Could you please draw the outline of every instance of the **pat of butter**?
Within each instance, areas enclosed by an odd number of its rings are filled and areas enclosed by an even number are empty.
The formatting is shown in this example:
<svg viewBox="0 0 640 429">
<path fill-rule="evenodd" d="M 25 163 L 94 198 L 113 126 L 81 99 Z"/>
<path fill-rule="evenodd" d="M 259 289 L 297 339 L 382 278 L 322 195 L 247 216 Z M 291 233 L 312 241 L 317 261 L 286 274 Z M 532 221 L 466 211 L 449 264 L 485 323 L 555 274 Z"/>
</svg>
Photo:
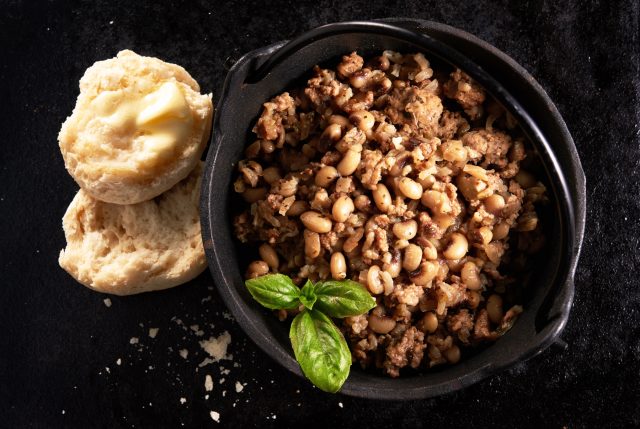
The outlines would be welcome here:
<svg viewBox="0 0 640 429">
<path fill-rule="evenodd" d="M 144 153 L 142 157 L 150 160 L 163 159 L 171 156 L 177 145 L 189 135 L 193 120 L 189 107 L 181 90 L 176 82 L 168 81 L 159 86 L 156 90 L 145 95 L 134 90 L 124 91 L 111 91 L 103 92 L 92 101 L 92 108 L 96 115 L 106 124 L 110 127 L 113 133 L 126 140 L 140 138 L 140 142 L 134 146 L 142 145 Z"/>
</svg>

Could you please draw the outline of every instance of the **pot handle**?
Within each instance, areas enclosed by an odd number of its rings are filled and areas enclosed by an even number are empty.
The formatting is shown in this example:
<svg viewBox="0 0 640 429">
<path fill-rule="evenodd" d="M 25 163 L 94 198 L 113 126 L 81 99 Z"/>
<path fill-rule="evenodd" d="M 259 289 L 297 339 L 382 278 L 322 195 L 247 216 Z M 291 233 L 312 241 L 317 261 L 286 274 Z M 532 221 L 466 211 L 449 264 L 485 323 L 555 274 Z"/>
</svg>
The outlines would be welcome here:
<svg viewBox="0 0 640 429">
<path fill-rule="evenodd" d="M 321 26 L 309 31 L 290 41 L 285 45 L 270 56 L 265 62 L 260 65 L 253 71 L 249 73 L 245 79 L 245 84 L 253 84 L 259 82 L 269 74 L 271 70 L 292 54 L 305 46 L 322 39 L 341 34 L 348 33 L 369 33 L 384 34 L 388 36 L 413 40 L 417 38 L 425 39 L 436 42 L 430 37 L 423 34 L 418 34 L 407 29 L 381 22 L 348 21 L 344 22 L 334 23 Z"/>
</svg>

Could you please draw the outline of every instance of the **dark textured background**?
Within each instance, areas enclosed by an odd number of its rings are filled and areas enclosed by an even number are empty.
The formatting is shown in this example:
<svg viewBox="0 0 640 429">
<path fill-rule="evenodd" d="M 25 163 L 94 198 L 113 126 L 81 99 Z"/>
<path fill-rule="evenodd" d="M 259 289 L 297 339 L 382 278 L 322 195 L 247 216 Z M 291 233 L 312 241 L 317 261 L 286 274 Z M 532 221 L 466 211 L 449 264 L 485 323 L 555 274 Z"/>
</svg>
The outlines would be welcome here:
<svg viewBox="0 0 640 429">
<path fill-rule="evenodd" d="M 215 427 L 208 411 L 220 412 L 220 425 L 227 427 L 286 427 L 298 425 L 385 427 L 391 424 L 410 427 L 607 427 L 640 426 L 640 283 L 638 279 L 640 226 L 640 81 L 639 8 L 636 2 L 475 1 L 462 3 L 447 1 L 319 1 L 305 5 L 295 1 L 247 2 L 149 2 L 115 0 L 98 5 L 87 1 L 0 1 L 0 184 L 0 428 Z M 57 254 L 65 244 L 60 219 L 78 187 L 65 171 L 55 138 L 60 125 L 73 108 L 79 78 L 89 65 L 127 48 L 183 65 L 215 99 L 225 75 L 225 61 L 255 48 L 293 36 L 319 24 L 342 20 L 376 18 L 388 16 L 416 17 L 446 23 L 471 32 L 509 54 L 531 72 L 556 103 L 574 137 L 587 177 L 588 206 L 586 236 L 576 279 L 576 295 L 571 316 L 562 337 L 570 347 L 565 351 L 551 349 L 530 361 L 455 394 L 423 401 L 385 403 L 324 394 L 281 368 L 253 345 L 226 315 L 207 272 L 188 285 L 165 292 L 112 299 L 112 308 L 103 305 L 103 296 L 77 285 L 57 264 Z M 233 360 L 197 368 L 204 357 L 197 340 L 219 335 L 226 330 L 231 332 Z M 210 373 L 216 386 L 205 400 L 204 375 Z M 181 327 L 173 317 L 188 325 L 198 324 L 204 337 Z M 146 335 L 151 327 L 161 328 L 155 340 Z M 186 360 L 177 355 L 179 349 L 190 351 Z M 247 383 L 241 392 L 236 392 L 235 382 Z M 130 337 L 140 337 L 140 344 L 130 344 Z"/>
</svg>

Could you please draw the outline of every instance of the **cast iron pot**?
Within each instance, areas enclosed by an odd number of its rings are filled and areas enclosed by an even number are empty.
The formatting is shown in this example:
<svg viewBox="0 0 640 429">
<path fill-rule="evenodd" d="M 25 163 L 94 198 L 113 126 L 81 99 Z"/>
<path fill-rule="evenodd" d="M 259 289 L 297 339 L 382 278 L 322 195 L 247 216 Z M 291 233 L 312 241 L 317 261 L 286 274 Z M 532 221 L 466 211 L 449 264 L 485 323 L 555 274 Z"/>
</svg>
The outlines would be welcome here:
<svg viewBox="0 0 640 429">
<path fill-rule="evenodd" d="M 583 237 L 585 214 L 585 179 L 573 141 L 559 113 L 545 92 L 525 70 L 499 50 L 469 34 L 445 25 L 413 19 L 390 19 L 381 21 L 335 23 L 314 29 L 289 42 L 282 42 L 247 53 L 232 66 L 226 78 L 215 116 L 204 176 L 201 201 L 202 232 L 209 265 L 215 283 L 222 298 L 248 336 L 271 357 L 291 371 L 303 376 L 293 356 L 288 335 L 288 323 L 281 322 L 252 299 L 244 285 L 243 274 L 247 261 L 247 249 L 238 247 L 231 226 L 236 201 L 232 195 L 232 181 L 235 175 L 235 165 L 243 156 L 244 147 L 253 140 L 251 130 L 261 111 L 262 103 L 287 89 L 304 84 L 313 65 L 335 66 L 343 54 L 356 50 L 362 55 L 371 55 L 389 49 L 405 52 L 423 52 L 428 59 L 461 68 L 476 80 L 514 116 L 539 155 L 550 198 L 551 224 L 546 232 L 549 238 L 544 257 L 540 259 L 530 282 L 524 311 L 511 330 L 494 344 L 452 366 L 394 379 L 360 370 L 357 364 L 352 366 L 351 374 L 340 392 L 348 395 L 387 400 L 404 400 L 429 397 L 455 391 L 536 355 L 554 343 L 563 344 L 559 336 L 567 321 L 574 293 L 573 277 Z"/>
</svg>

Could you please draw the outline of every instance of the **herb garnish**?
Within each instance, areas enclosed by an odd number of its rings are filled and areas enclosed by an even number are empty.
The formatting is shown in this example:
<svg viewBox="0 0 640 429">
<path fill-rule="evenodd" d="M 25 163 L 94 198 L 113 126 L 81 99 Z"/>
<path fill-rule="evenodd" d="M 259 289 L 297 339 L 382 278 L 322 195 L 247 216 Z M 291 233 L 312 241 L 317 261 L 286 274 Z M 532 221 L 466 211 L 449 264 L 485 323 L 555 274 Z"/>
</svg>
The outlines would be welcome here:
<svg viewBox="0 0 640 429">
<path fill-rule="evenodd" d="M 330 280 L 314 283 L 308 280 L 300 290 L 288 276 L 281 274 L 270 274 L 247 280 L 245 284 L 254 299 L 268 309 L 293 309 L 302 304 L 305 308 L 293 319 L 289 334 L 295 356 L 305 376 L 315 385 L 323 391 L 334 393 L 340 389 L 348 376 L 351 363 L 351 355 L 344 336 L 331 319 L 361 315 L 376 306 L 375 300 L 360 283 L 349 280 Z"/>
</svg>

